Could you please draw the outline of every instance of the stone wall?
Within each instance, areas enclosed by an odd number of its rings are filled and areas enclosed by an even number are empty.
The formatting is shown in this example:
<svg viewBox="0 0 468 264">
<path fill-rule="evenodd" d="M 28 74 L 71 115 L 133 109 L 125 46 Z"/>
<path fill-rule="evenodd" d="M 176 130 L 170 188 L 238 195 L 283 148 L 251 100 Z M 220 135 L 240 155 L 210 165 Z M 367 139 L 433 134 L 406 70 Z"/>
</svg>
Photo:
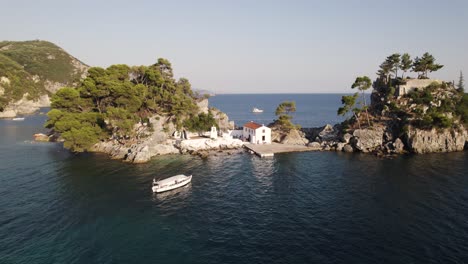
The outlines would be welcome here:
<svg viewBox="0 0 468 264">
<path fill-rule="evenodd" d="M 411 91 L 418 89 L 423 89 L 430 85 L 431 83 L 435 82 L 440 84 L 442 81 L 434 79 L 408 79 L 405 84 L 399 85 L 396 90 L 396 94 L 397 96 L 401 96 L 407 94 Z"/>
</svg>

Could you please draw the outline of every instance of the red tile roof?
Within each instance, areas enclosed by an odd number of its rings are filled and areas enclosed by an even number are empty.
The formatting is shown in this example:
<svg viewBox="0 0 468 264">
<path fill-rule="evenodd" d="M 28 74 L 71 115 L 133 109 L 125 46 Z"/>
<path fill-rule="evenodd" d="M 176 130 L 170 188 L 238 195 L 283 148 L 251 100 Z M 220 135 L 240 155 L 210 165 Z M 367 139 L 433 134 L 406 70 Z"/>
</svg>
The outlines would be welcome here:
<svg viewBox="0 0 468 264">
<path fill-rule="evenodd" d="M 261 127 L 263 126 L 259 124 L 252 121 L 250 122 L 249 122 L 245 124 L 244 123 L 244 127 L 250 128 L 255 130 L 256 129 Z"/>
</svg>

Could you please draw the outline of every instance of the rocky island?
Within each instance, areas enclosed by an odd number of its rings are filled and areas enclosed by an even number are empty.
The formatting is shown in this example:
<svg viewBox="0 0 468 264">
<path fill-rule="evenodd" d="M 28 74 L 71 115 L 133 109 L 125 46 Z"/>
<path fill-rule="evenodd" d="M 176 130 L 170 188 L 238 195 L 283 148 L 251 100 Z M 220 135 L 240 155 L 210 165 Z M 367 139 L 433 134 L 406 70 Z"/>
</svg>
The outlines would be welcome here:
<svg viewBox="0 0 468 264">
<path fill-rule="evenodd" d="M 74 87 L 64 87 L 52 96 L 51 107 L 45 126 L 51 130 L 51 135 L 59 135 L 65 147 L 74 152 L 106 152 L 113 158 L 135 163 L 145 162 L 155 155 L 182 153 L 199 153 L 203 151 L 226 149 L 237 149 L 244 145 L 242 141 L 222 134 L 234 127 L 225 113 L 208 106 L 207 96 L 198 94 L 192 91 L 189 81 L 184 78 L 174 79 L 171 62 L 161 58 L 154 65 L 142 66 L 112 65 L 106 69 L 94 67 L 88 69 L 87 76 Z M 204 131 L 215 132 L 205 136 Z"/>
<path fill-rule="evenodd" d="M 366 97 L 363 92 L 361 99 L 358 93 L 342 97 L 343 106 L 338 110 L 338 114 L 350 116 L 345 122 L 333 126 L 329 125 L 318 128 L 307 128 L 287 130 L 278 130 L 276 137 L 278 142 L 292 142 L 299 144 L 309 141 L 308 146 L 316 150 L 327 150 L 353 152 L 374 153 L 380 155 L 406 153 L 424 153 L 461 151 L 468 148 L 468 133 L 466 128 L 468 123 L 468 96 L 464 91 L 464 81 L 461 73 L 457 86 L 452 82 L 447 82 L 428 78 L 428 72 L 436 71 L 443 66 L 436 63 L 432 55 L 426 53 L 421 57 L 416 57 L 413 62 L 408 54 L 392 54 L 381 64 L 378 73 L 378 77 L 373 83 L 368 76 L 357 77 L 351 88 L 364 92 L 373 86 L 370 105 L 366 104 Z M 415 79 L 404 75 L 410 69 L 419 74 Z M 401 77 L 397 74 L 399 69 L 402 73 Z"/>
</svg>

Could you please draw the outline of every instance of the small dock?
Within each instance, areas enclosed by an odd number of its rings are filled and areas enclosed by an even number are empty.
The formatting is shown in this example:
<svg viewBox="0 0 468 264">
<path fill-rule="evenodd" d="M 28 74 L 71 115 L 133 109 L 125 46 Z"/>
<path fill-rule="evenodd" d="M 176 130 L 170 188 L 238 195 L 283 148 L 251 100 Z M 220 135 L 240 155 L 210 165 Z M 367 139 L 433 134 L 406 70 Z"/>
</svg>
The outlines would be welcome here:
<svg viewBox="0 0 468 264">
<path fill-rule="evenodd" d="M 253 152 L 257 155 L 263 158 L 264 157 L 273 157 L 275 153 L 297 152 L 309 151 L 313 150 L 312 149 L 304 145 L 293 145 L 274 143 L 270 143 L 272 144 L 244 144 L 244 147 Z"/>
</svg>

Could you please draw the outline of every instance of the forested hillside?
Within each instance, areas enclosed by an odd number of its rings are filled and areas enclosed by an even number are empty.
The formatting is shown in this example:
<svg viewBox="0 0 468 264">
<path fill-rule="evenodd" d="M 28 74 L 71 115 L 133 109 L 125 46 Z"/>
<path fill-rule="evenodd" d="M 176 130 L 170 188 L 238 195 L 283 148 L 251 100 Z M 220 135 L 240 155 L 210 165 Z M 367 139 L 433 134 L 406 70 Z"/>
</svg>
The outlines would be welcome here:
<svg viewBox="0 0 468 264">
<path fill-rule="evenodd" d="M 64 85 L 72 85 L 80 80 L 86 72 L 88 66 L 73 57 L 55 44 L 45 41 L 36 40 L 34 41 L 4 41 L 0 42 L 0 112 L 4 110 L 8 103 L 20 100 L 26 94 L 28 94 L 27 99 L 34 100 L 38 98 L 42 95 L 54 93 L 59 88 Z"/>
</svg>

